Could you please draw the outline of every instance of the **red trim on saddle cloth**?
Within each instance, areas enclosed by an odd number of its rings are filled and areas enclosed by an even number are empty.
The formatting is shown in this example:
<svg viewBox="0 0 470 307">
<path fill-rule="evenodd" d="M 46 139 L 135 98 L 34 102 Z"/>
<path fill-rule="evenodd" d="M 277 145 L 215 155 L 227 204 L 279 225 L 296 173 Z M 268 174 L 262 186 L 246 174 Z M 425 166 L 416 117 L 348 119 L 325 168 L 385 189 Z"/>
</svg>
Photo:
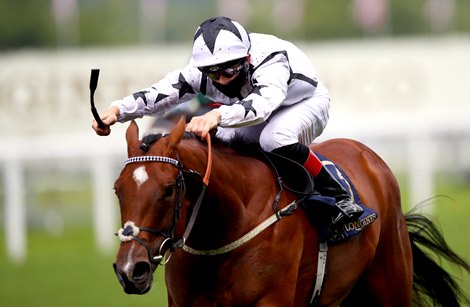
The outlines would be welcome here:
<svg viewBox="0 0 470 307">
<path fill-rule="evenodd" d="M 303 165 L 308 172 L 315 177 L 318 175 L 320 171 L 323 166 L 322 162 L 319 159 L 310 149 L 309 154 L 309 155 L 306 162 Z"/>
<path fill-rule="evenodd" d="M 223 105 L 224 104 L 222 104 L 218 102 L 213 101 L 213 102 L 208 103 L 207 105 L 212 108 L 217 108 Z"/>
</svg>

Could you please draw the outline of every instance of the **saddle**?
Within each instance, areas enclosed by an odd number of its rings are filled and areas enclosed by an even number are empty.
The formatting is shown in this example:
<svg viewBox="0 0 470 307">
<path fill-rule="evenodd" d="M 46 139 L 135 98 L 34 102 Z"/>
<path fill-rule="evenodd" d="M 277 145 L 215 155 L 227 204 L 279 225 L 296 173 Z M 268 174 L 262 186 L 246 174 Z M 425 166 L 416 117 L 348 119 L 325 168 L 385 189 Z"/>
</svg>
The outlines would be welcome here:
<svg viewBox="0 0 470 307">
<path fill-rule="evenodd" d="M 329 223 L 329 217 L 336 201 L 333 197 L 324 196 L 315 191 L 313 178 L 303 166 L 296 162 L 283 156 L 269 152 L 263 152 L 266 158 L 274 169 L 283 187 L 295 194 L 304 197 L 303 206 L 307 214 L 314 224 L 318 226 L 319 235 L 326 239 L 329 243 L 335 243 L 343 241 L 356 235 L 378 218 L 378 213 L 374 210 L 365 206 L 361 201 L 359 196 L 353 184 L 344 171 L 333 162 L 324 156 L 316 153 L 323 164 L 348 193 L 354 201 L 364 209 L 363 214 L 356 220 L 332 227 Z"/>
</svg>

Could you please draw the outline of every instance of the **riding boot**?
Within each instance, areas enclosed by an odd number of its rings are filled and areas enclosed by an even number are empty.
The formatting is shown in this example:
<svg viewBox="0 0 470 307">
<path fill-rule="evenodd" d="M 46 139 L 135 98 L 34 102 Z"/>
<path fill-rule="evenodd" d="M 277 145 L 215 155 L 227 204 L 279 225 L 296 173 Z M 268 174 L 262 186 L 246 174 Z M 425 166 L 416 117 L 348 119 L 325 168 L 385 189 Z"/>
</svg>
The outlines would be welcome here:
<svg viewBox="0 0 470 307">
<path fill-rule="evenodd" d="M 330 173 L 323 165 L 316 155 L 310 150 L 308 159 L 304 164 L 304 166 L 314 178 L 315 190 L 323 196 L 333 197 L 336 201 L 335 206 L 336 211 L 333 215 L 332 220 L 333 225 L 356 219 L 362 214 L 364 210 L 352 200 L 350 196 L 342 186 Z"/>
</svg>

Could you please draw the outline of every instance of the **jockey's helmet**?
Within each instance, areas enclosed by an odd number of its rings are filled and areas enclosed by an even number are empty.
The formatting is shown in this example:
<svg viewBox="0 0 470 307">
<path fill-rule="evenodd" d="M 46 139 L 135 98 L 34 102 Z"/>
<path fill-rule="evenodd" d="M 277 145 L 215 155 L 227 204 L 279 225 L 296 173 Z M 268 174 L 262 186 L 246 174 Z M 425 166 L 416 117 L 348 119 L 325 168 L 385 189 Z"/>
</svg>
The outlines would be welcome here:
<svg viewBox="0 0 470 307">
<path fill-rule="evenodd" d="M 192 64 L 196 67 L 202 67 L 213 66 L 218 64 L 225 63 L 238 59 L 246 58 L 249 53 L 251 45 L 250 39 L 246 30 L 237 22 L 225 17 L 213 17 L 203 22 L 197 29 L 193 39 Z"/>
</svg>

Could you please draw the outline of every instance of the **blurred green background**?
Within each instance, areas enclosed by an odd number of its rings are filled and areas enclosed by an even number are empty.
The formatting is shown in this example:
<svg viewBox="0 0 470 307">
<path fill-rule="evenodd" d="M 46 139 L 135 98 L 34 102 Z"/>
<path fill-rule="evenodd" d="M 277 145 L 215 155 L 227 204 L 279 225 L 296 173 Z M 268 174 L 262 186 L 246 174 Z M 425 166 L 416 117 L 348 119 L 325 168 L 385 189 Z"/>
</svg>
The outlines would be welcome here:
<svg viewBox="0 0 470 307">
<path fill-rule="evenodd" d="M 324 61 L 318 67 L 334 95 L 331 127 L 322 138 L 351 137 L 364 141 L 382 156 L 399 178 L 405 211 L 428 198 L 423 208 L 441 228 L 450 246 L 470 261 L 470 244 L 468 220 L 470 216 L 470 126 L 468 122 L 468 59 L 461 55 L 469 48 L 470 20 L 470 0 L 427 0 L 415 1 L 357 0 L 353 1 L 261 0 L 171 0 L 0 0 L 0 213 L 0 306 L 166 306 L 166 297 L 161 268 L 156 272 L 153 290 L 145 296 L 131 296 L 124 294 L 112 270 L 113 256 L 119 245 L 112 232 L 120 227 L 112 186 L 125 158 L 124 125 L 114 128 L 113 135 L 105 139 L 96 137 L 89 127 L 88 82 L 89 69 L 97 65 L 103 68 L 97 94 L 97 109 L 103 109 L 109 101 L 154 82 L 168 70 L 186 64 L 180 60 L 188 54 L 194 30 L 200 22 L 213 15 L 226 15 L 240 21 L 251 31 L 272 33 L 301 44 Z M 27 237 L 24 255 L 13 254 L 8 249 L 7 228 L 18 226 L 8 224 L 7 203 L 21 202 L 25 206 L 24 217 Z M 448 268 L 460 279 L 465 290 L 470 294 L 470 277 Z M 19 182 L 21 198 L 11 197 L 12 182 Z M 96 218 L 100 209 L 107 208 L 104 227 Z M 388 73 L 401 64 L 407 68 L 406 73 Z M 376 50 L 374 59 L 363 55 L 372 47 Z M 139 58 L 153 59 L 142 67 Z M 444 71 L 451 75 L 435 76 L 435 71 Z M 422 191 L 416 180 L 426 183 Z M 436 94 L 442 94 L 436 103 L 432 98 Z M 79 148 L 71 155 L 67 148 Z M 378 131 L 377 124 L 382 124 L 384 131 Z M 422 162 L 410 166 L 409 160 Z M 370 67 L 370 75 L 362 75 Z"/>
<path fill-rule="evenodd" d="M 103 45 L 107 46 L 145 44 L 157 42 L 174 42 L 191 39 L 196 26 L 203 20 L 210 16 L 224 14 L 235 16 L 249 29 L 285 36 L 292 40 L 320 40 L 355 39 L 370 35 L 378 36 L 440 35 L 470 32 L 470 2 L 466 0 L 416 0 L 411 2 L 406 0 L 350 1 L 313 1 L 297 0 L 290 2 L 286 1 L 254 0 L 243 0 L 231 5 L 230 1 L 216 0 L 142 0 L 138 1 L 118 0 L 26 0 L 22 1 L 8 0 L 0 0 L 0 49 L 5 50 L 26 47 L 36 47 L 45 48 L 69 46 L 86 46 Z M 152 12 L 151 21 L 155 27 L 145 30 L 145 11 Z M 371 11 L 371 18 L 357 16 L 368 16 L 358 13 L 357 7 L 369 7 L 363 11 Z M 150 30 L 151 35 L 147 36 L 141 35 Z M 296 14 L 290 18 L 287 13 Z M 291 18 L 298 19 L 291 23 Z"/>
</svg>

